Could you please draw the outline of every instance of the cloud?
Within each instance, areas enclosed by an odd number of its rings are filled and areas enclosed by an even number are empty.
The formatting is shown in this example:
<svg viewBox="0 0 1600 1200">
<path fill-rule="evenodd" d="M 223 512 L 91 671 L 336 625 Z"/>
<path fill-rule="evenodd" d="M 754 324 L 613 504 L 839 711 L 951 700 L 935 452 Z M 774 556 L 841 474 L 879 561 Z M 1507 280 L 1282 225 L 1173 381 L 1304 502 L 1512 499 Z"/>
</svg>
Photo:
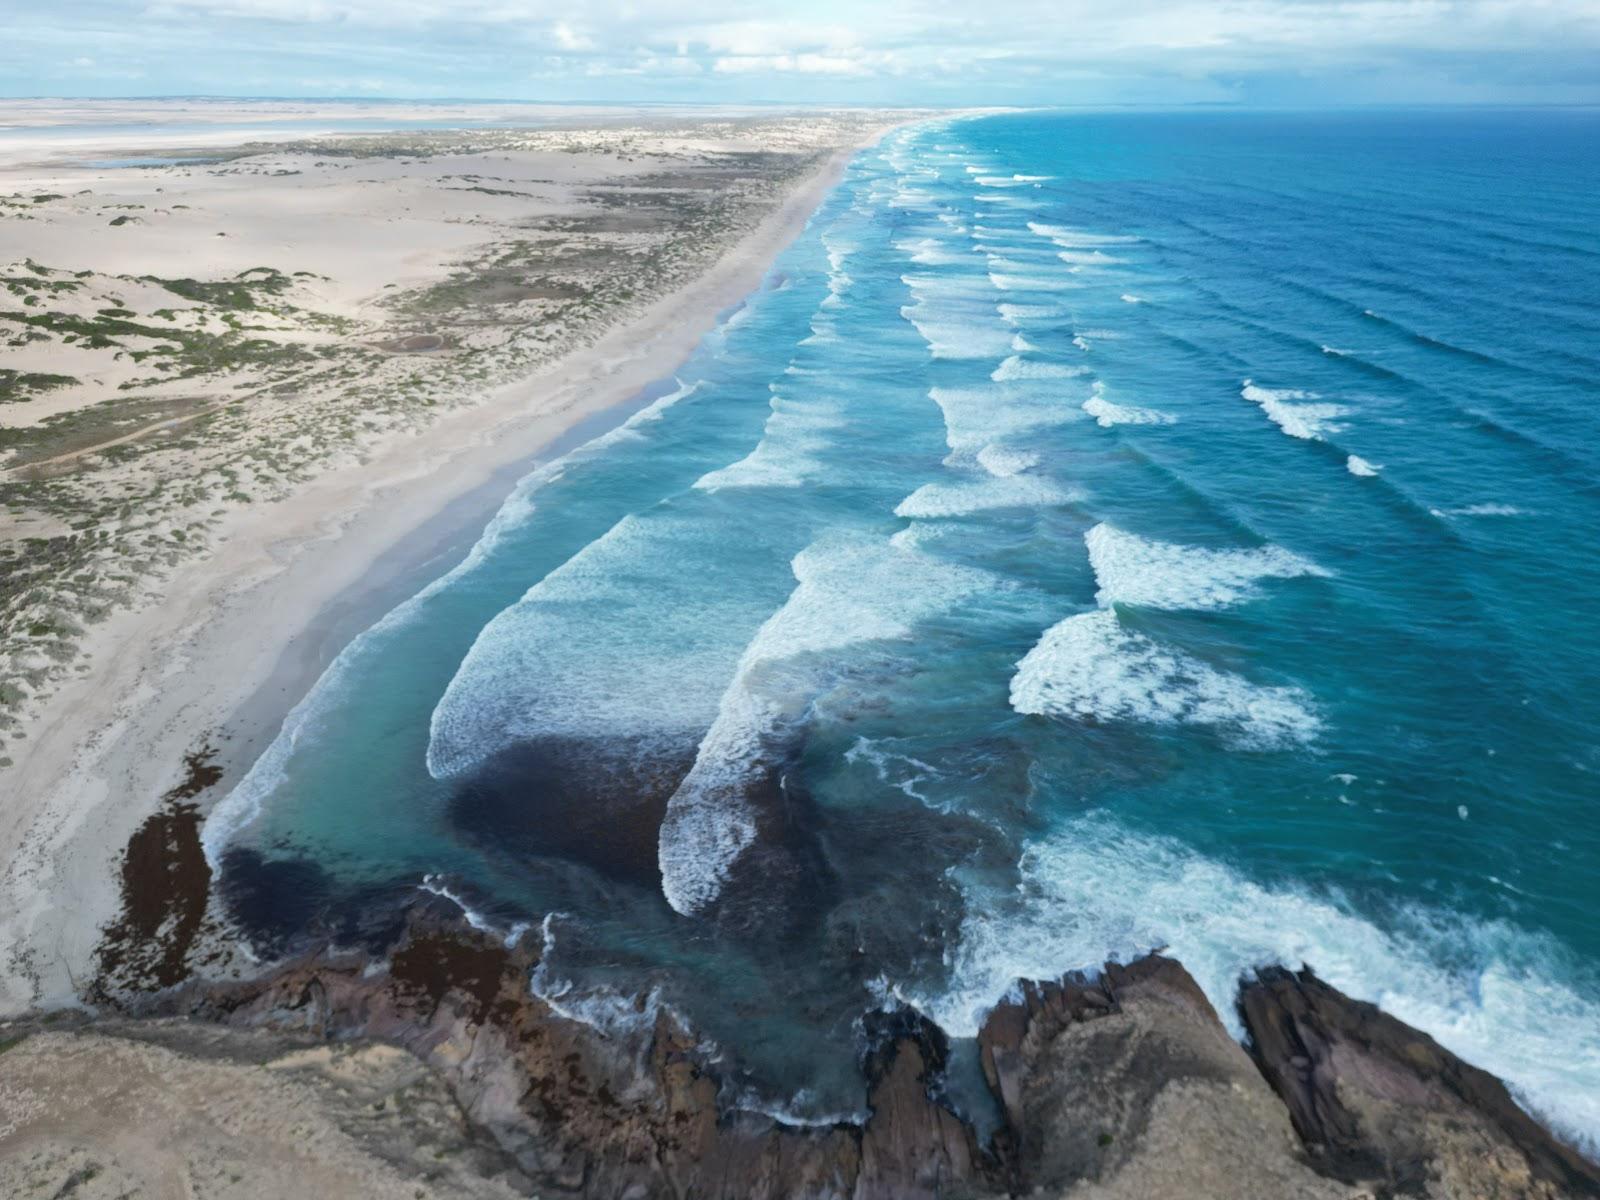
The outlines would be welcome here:
<svg viewBox="0 0 1600 1200">
<path fill-rule="evenodd" d="M 559 48 L 566 51 L 589 50 L 594 48 L 596 44 L 592 38 L 576 29 L 566 21 L 557 21 L 551 27 L 551 38 Z"/>
<path fill-rule="evenodd" d="M 732 74 L 777 73 L 790 72 L 804 74 L 846 76 L 863 76 L 872 74 L 880 68 L 873 60 L 883 58 L 857 52 L 841 54 L 814 53 L 722 56 L 714 59 L 713 68 L 716 72 Z"/>
<path fill-rule="evenodd" d="M 145 65 L 173 91 L 236 90 L 238 80 L 268 75 L 286 86 L 301 78 L 385 79 L 401 94 L 517 96 L 626 98 L 600 89 L 602 80 L 627 78 L 633 95 L 686 99 L 771 98 L 957 103 L 1024 103 L 1212 99 L 1248 91 L 1248 81 L 1321 80 L 1319 95 L 1359 97 L 1360 82 L 1385 77 L 1384 91 L 1432 88 L 1448 76 L 1450 88 L 1486 98 L 1600 98 L 1600 4 L 1592 0 L 1226 0 L 1017 0 L 1000 7 L 959 0 L 772 0 L 755 10 L 746 0 L 127 0 L 75 0 L 71 5 L 19 6 L 0 52 L 0 89 L 26 95 L 40 63 L 84 57 Z"/>
</svg>

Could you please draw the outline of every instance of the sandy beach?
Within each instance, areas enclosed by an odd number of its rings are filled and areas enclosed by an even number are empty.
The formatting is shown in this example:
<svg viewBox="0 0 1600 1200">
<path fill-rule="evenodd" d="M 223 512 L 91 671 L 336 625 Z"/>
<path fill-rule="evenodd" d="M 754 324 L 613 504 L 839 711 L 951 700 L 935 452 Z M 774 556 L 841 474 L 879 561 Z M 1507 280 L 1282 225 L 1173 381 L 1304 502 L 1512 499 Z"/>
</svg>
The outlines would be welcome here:
<svg viewBox="0 0 1600 1200">
<path fill-rule="evenodd" d="M 689 277 L 603 320 L 578 348 L 526 358 L 504 353 L 502 376 L 469 400 L 369 433 L 265 502 L 220 506 L 209 516 L 205 551 L 173 560 L 133 603 L 86 627 L 72 659 L 93 669 L 51 678 L 9 739 L 13 764 L 0 773 L 5 802 L 0 834 L 0 1014 L 77 1003 L 101 931 L 118 904 L 115 863 L 128 838 L 182 775 L 184 755 L 212 745 L 225 772 L 215 798 L 258 751 L 334 652 L 382 609 L 462 552 L 513 481 L 563 435 L 669 376 L 723 312 L 756 287 L 773 256 L 799 232 L 856 147 L 880 135 L 892 120 L 860 115 L 835 122 L 807 148 L 808 164 Z M 309 288 L 324 314 L 370 331 L 382 324 L 373 296 L 449 279 L 465 255 L 483 255 L 483 225 L 437 207 L 423 215 L 434 228 L 426 239 L 398 213 L 383 221 L 362 206 L 374 193 L 313 170 L 319 151 L 284 150 L 243 165 L 306 173 L 265 206 L 258 180 L 225 196 L 231 179 L 184 167 L 124 177 L 54 163 L 8 168 L 0 191 L 64 190 L 64 171 L 103 198 L 107 185 L 143 188 L 173 212 L 187 187 L 206 193 L 210 204 L 261 205 L 253 221 L 235 218 L 217 275 L 230 276 L 252 264 L 310 263 L 321 277 Z M 119 353 L 110 364 L 83 348 L 49 360 L 77 382 L 4 413 L 22 429 L 116 393 L 134 368 Z M 93 233 L 121 234 L 95 217 L 6 227 L 3 256 L 74 267 L 70 251 L 102 253 Z M 91 269 L 122 282 L 115 302 L 137 309 L 133 283 L 157 259 L 195 241 L 179 212 L 176 231 L 139 231 Z M 652 136 L 670 142 L 664 153 L 682 155 L 695 137 L 790 154 L 794 127 L 781 122 L 744 129 L 639 131 L 622 151 L 608 145 L 608 161 L 641 155 Z M 447 171 L 424 150 L 354 161 L 381 183 L 406 171 L 473 174 L 471 157 L 453 149 Z M 13 506 L 7 535 L 40 537 L 51 518 Z M 273 381 L 240 369 L 225 381 L 221 397 L 272 389 Z M 516 342 L 515 319 L 473 333 L 491 351 Z M 387 224 L 376 253 L 351 254 L 356 229 Z M 543 179 L 561 153 L 512 150 Z M 420 207 L 426 198 L 413 177 L 394 188 L 400 207 Z M 49 479 L 55 463 L 35 457 L 30 479 Z M 292 230 L 282 222 L 286 199 L 302 206 Z M 157 396 L 195 389 L 185 380 L 151 389 Z M 612 185 L 626 186 L 629 167 L 609 166 Z M 424 359 L 395 352 L 374 369 Z M 315 344 L 319 334 L 301 328 L 285 337 Z M 577 172 L 585 156 L 567 153 L 564 160 Z"/>
</svg>

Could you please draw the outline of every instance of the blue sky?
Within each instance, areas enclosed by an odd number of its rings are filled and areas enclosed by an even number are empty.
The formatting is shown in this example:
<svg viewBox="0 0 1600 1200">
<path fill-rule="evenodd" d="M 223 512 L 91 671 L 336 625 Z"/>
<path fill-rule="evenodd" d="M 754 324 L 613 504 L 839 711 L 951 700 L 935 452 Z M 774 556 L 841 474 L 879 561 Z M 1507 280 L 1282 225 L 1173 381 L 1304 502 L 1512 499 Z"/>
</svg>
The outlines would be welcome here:
<svg viewBox="0 0 1600 1200">
<path fill-rule="evenodd" d="M 0 94 L 23 96 L 235 95 L 932 104 L 1121 104 L 1231 103 L 1281 105 L 1410 102 L 1600 103 L 1600 0 L 1013 0 L 1005 4 L 947 0 L 639 0 L 599 3 L 505 0 L 2 0 L 6 35 L 0 39 Z"/>
</svg>

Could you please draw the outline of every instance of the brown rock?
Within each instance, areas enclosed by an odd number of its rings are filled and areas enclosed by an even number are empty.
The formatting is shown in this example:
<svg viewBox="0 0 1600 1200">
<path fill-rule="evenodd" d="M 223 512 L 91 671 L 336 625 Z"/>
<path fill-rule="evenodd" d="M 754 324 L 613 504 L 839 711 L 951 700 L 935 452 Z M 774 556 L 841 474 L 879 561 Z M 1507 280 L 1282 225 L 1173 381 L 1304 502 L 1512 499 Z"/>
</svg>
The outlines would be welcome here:
<svg viewBox="0 0 1600 1200">
<path fill-rule="evenodd" d="M 948 1056 L 948 1039 L 938 1027 L 918 1013 L 870 1013 L 865 1023 L 870 1045 L 864 1059 L 871 1115 L 861 1135 L 861 1171 L 854 1194 L 856 1200 L 929 1200 L 958 1193 L 991 1174 L 969 1126 L 937 1100 Z"/>
<path fill-rule="evenodd" d="M 1188 973 L 1174 960 L 1151 956 L 1125 966 L 1109 963 L 1097 980 L 1072 975 L 1055 984 L 1022 983 L 1017 997 L 995 1009 L 978 1038 L 984 1074 L 1003 1108 L 1012 1185 L 1017 1191 L 1086 1198 L 1227 1197 L 1231 1200 L 1330 1200 L 1350 1193 L 1315 1175 L 1306 1164 L 1281 1107 Z"/>
<path fill-rule="evenodd" d="M 1251 1054 L 1288 1109 L 1291 1119 L 1322 1170 L 1344 1180 L 1371 1181 L 1378 1195 L 1491 1196 L 1510 1200 L 1600 1196 L 1600 1170 L 1554 1138 L 1517 1105 L 1499 1079 L 1460 1060 L 1427 1036 L 1367 1003 L 1351 1000 L 1303 969 L 1299 974 L 1275 968 L 1261 970 L 1241 991 L 1240 1010 L 1251 1037 Z"/>
<path fill-rule="evenodd" d="M 863 1086 L 870 1115 L 865 1124 L 803 1129 L 721 1105 L 722 1083 L 696 1038 L 668 1013 L 646 1011 L 628 1032 L 606 1034 L 561 1016 L 530 991 L 536 938 L 510 948 L 465 926 L 455 913 L 423 904 L 384 963 L 326 949 L 309 954 L 251 981 L 188 984 L 141 1003 L 241 1028 L 265 1028 L 337 1041 L 382 1041 L 407 1049 L 439 1074 L 474 1129 L 486 1132 L 536 1193 L 634 1200 L 975 1200 L 1024 1195 L 1079 1200 L 1346 1200 L 1401 1194 L 1541 1200 L 1596 1195 L 1594 1169 L 1519 1111 L 1496 1080 L 1461 1063 L 1413 1030 L 1304 976 L 1268 971 L 1242 995 L 1257 1062 L 1228 1034 L 1196 983 L 1177 962 L 1156 956 L 1051 983 L 1026 983 L 992 1012 L 978 1038 L 979 1059 L 1001 1121 L 987 1146 L 945 1099 L 949 1041 L 936 1026 L 913 1012 L 871 1013 L 864 1018 Z"/>
</svg>

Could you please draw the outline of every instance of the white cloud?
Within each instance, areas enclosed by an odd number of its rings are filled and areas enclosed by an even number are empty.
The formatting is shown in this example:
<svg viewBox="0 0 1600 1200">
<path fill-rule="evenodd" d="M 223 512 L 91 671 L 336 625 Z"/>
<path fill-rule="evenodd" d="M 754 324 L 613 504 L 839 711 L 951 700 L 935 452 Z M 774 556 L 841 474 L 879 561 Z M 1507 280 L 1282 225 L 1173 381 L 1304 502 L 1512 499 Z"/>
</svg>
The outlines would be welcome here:
<svg viewBox="0 0 1600 1200">
<path fill-rule="evenodd" d="M 883 57 L 860 54 L 835 54 L 801 53 L 802 54 L 736 55 L 719 57 L 714 62 L 714 70 L 720 73 L 737 74 L 765 73 L 770 72 L 849 76 L 862 76 L 871 74 L 882 65 L 871 61 Z"/>
<path fill-rule="evenodd" d="M 556 21 L 551 28 L 551 36 L 557 46 L 566 51 L 592 50 L 595 46 L 594 40 L 565 21 Z"/>
<path fill-rule="evenodd" d="M 210 61 L 225 82 L 243 77 L 225 58 L 230 49 L 252 74 L 267 60 L 283 81 L 308 76 L 382 77 L 415 92 L 472 79 L 477 94 L 507 94 L 508 85 L 551 97 L 560 90 L 531 83 L 614 76 L 659 80 L 668 91 L 693 75 L 759 95 L 763 77 L 799 95 L 808 76 L 829 90 L 818 99 L 865 96 L 1003 103 L 1020 97 L 1080 99 L 1115 82 L 1144 81 L 1144 92 L 1170 95 L 1179 82 L 1205 83 L 1178 96 L 1208 99 L 1246 75 L 1352 78 L 1388 69 L 1395 77 L 1536 78 L 1546 58 L 1600 99 L 1600 82 L 1582 59 L 1600 52 L 1600 0 L 1118 0 L 1020 0 L 990 8 L 962 0 L 769 0 L 757 10 L 745 0 L 221 0 L 75 0 L 71 5 L 25 6 L 9 22 L 10 50 L 0 46 L 0 80 L 26 92 L 24 77 L 38 60 L 28 46 L 69 48 L 42 61 L 67 62 L 77 53 L 164 63 L 178 91 Z M 100 53 L 108 39 L 118 39 L 118 54 Z"/>
</svg>

